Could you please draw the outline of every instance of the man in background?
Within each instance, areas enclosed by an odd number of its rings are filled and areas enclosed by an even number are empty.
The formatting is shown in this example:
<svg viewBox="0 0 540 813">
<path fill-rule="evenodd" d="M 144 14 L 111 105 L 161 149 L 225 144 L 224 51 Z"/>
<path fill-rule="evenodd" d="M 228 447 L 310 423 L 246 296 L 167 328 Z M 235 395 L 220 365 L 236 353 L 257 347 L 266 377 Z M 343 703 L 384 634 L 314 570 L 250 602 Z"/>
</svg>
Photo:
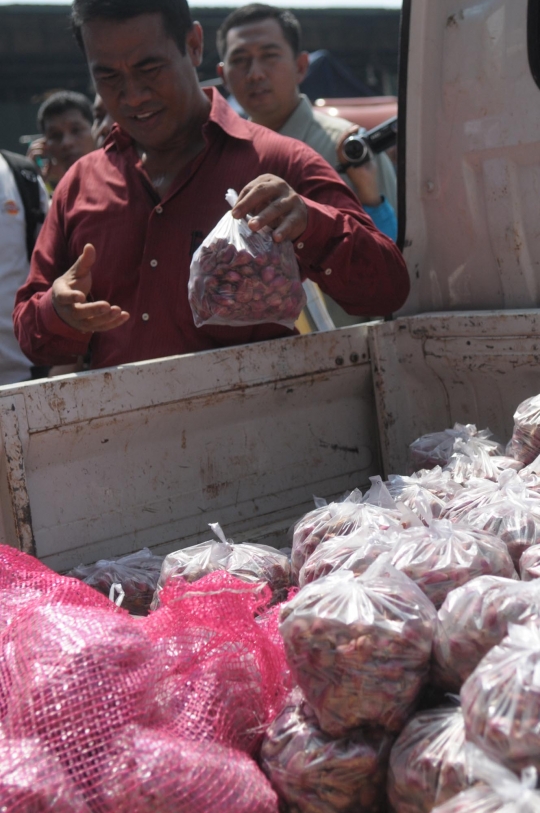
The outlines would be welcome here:
<svg viewBox="0 0 540 813">
<path fill-rule="evenodd" d="M 20 155 L 0 150 L 0 385 L 14 384 L 47 373 L 34 367 L 21 350 L 13 332 L 12 313 L 17 290 L 25 280 L 29 272 L 30 258 L 37 234 L 48 208 L 48 194 L 36 168 L 30 160 Z"/>
<path fill-rule="evenodd" d="M 92 105 L 87 97 L 79 93 L 62 90 L 51 95 L 42 104 L 37 113 L 38 128 L 43 135 L 29 146 L 28 155 L 37 165 L 51 195 L 58 183 L 67 171 L 78 159 L 92 151 L 95 147 L 92 129 L 94 119 Z"/>
<path fill-rule="evenodd" d="M 311 146 L 334 167 L 345 160 L 341 150 L 342 142 L 359 127 L 343 119 L 328 116 L 315 110 L 307 97 L 300 93 L 299 86 L 308 72 L 308 53 L 301 50 L 301 29 L 297 18 L 289 11 L 264 4 L 254 3 L 238 8 L 227 16 L 217 32 L 217 49 L 222 61 L 217 69 L 226 86 L 253 121 L 283 135 L 295 138 Z M 355 193 L 366 211 L 380 230 L 395 240 L 397 236 L 395 171 L 387 156 L 383 155 L 360 167 L 348 166 L 343 179 Z M 324 298 L 335 326 L 357 323 L 329 298 Z"/>
</svg>

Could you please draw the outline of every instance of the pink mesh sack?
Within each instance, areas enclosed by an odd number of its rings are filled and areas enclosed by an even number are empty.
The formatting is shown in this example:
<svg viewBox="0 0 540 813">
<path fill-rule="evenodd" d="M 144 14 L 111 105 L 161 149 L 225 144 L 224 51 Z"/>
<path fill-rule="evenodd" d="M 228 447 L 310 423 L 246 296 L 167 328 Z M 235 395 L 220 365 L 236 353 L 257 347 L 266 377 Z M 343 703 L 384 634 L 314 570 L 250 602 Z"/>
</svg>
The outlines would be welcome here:
<svg viewBox="0 0 540 813">
<path fill-rule="evenodd" d="M 488 652 L 465 682 L 461 690 L 461 697 L 467 738 L 491 758 L 518 772 L 531 765 L 540 769 L 540 627 L 537 622 L 531 621 L 524 625 L 509 625 L 508 635 L 501 643 Z"/>
<path fill-rule="evenodd" d="M 507 453 L 526 466 L 532 463 L 540 453 L 540 396 L 536 395 L 523 401 L 518 407 L 514 415 L 514 428 L 512 438 L 507 447 Z"/>
<path fill-rule="evenodd" d="M 361 577 L 347 570 L 334 573 L 302 588 L 294 598 L 283 606 L 281 629 L 289 662 L 323 731 L 333 737 L 345 736 L 350 730 L 365 725 L 380 725 L 391 731 L 400 731 L 410 713 L 427 676 L 437 613 L 432 604 L 407 576 L 383 564 L 380 557 Z"/>
<path fill-rule="evenodd" d="M 217 741 L 254 754 L 258 750 L 266 726 L 276 713 L 287 691 L 282 675 L 287 669 L 282 645 L 276 642 L 264 626 L 255 620 L 255 613 L 260 609 L 261 595 L 257 585 L 250 585 L 224 572 L 215 572 L 191 585 L 183 581 L 172 581 L 163 591 L 164 605 L 148 618 L 145 629 L 159 650 L 166 665 L 163 679 L 157 687 L 166 726 L 178 736 L 195 740 Z M 265 587 L 267 602 L 272 593 Z"/>
<path fill-rule="evenodd" d="M 463 716 L 460 707 L 448 707 L 421 712 L 411 719 L 392 748 L 388 778 L 388 796 L 394 813 L 430 813 L 435 806 L 442 804 L 470 786 L 465 747 L 465 730 Z"/>
<path fill-rule="evenodd" d="M 25 739 L 10 739 L 2 735 L 0 739 L 0 810 L 4 813 L 91 813 L 89 808 L 58 760 L 53 754 L 47 752 L 43 745 L 37 738 Z"/>
<path fill-rule="evenodd" d="M 214 810 L 223 813 L 277 813 L 278 807 L 276 794 L 256 764 L 246 755 L 215 743 L 195 742 L 176 737 L 163 730 L 133 725 L 120 730 L 109 764 L 104 769 L 97 795 L 100 813 L 209 813 Z"/>
<path fill-rule="evenodd" d="M 509 623 L 520 624 L 536 617 L 540 620 L 540 583 L 527 585 L 522 582 L 491 576 L 482 576 L 450 592 L 438 613 L 438 622 L 434 642 L 434 679 L 438 685 L 457 692 L 486 654 L 507 636 Z"/>
<path fill-rule="evenodd" d="M 157 713 L 153 690 L 161 673 L 161 664 L 149 640 L 137 623 L 124 613 L 114 613 L 96 608 L 52 605 L 41 603 L 21 613 L 4 634 L 4 659 L 10 679 L 4 724 L 6 735 L 11 738 L 40 738 L 44 745 L 60 762 L 90 805 L 94 800 L 96 784 L 109 760 L 117 739 L 123 727 L 134 722 L 150 722 Z"/>
<path fill-rule="evenodd" d="M 293 245 L 290 241 L 275 243 L 270 229 L 266 228 L 256 233 L 250 230 L 245 219 L 234 219 L 228 211 L 206 238 L 193 257 L 190 269 L 188 296 L 196 327 L 209 324 L 240 326 L 248 324 L 277 323 L 292 329 L 306 302 Z M 238 197 L 234 190 L 228 190 L 226 200 L 233 207 Z"/>
<path fill-rule="evenodd" d="M 261 765 L 289 809 L 303 813 L 382 813 L 385 809 L 385 780 L 391 738 L 380 731 L 357 729 L 344 738 L 334 739 L 323 733 L 319 727 L 315 716 L 298 688 L 289 698 L 284 708 L 267 730 L 261 751 Z"/>
<path fill-rule="evenodd" d="M 464 524 L 453 523 L 447 520 L 433 520 L 429 527 L 411 528 L 402 531 L 398 542 L 386 556 L 392 566 L 404 573 L 417 584 L 437 608 L 441 607 L 450 591 L 475 578 L 485 574 L 502 576 L 517 579 L 517 575 L 505 543 L 492 533 L 476 530 Z"/>
<path fill-rule="evenodd" d="M 474 424 L 463 425 L 456 423 L 452 429 L 447 429 L 439 432 L 429 433 L 420 437 L 409 446 L 410 471 L 414 472 L 424 469 L 431 469 L 437 466 L 443 467 L 449 462 L 454 450 L 456 441 L 461 440 L 466 442 L 473 438 L 481 443 L 489 454 L 502 454 L 502 446 L 491 439 L 492 434 L 489 429 L 479 431 Z"/>
</svg>

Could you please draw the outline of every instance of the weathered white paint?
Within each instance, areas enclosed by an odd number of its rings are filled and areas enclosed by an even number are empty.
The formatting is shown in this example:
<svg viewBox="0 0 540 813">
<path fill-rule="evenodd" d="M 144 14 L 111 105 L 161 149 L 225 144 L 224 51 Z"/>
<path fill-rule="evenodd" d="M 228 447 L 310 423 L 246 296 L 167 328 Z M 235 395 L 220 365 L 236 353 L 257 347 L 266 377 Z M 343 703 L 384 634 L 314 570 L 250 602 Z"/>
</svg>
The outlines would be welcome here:
<svg viewBox="0 0 540 813">
<path fill-rule="evenodd" d="M 406 151 L 406 200 L 407 220 L 405 253 L 414 290 L 401 314 L 437 311 L 507 308 L 534 308 L 540 305 L 540 230 L 538 226 L 538 202 L 540 198 L 540 91 L 532 78 L 527 55 L 527 0 L 412 0 L 411 37 L 408 65 Z"/>
<path fill-rule="evenodd" d="M 378 325 L 371 330 L 370 338 L 384 469 L 386 474 L 407 472 L 407 448 L 412 441 L 426 432 L 442 430 L 456 423 L 476 423 L 479 428 L 490 428 L 498 440 L 504 443 L 511 437 L 515 409 L 522 400 L 540 392 L 540 313 L 536 311 L 508 311 L 500 312 L 440 313 L 401 318 L 393 322 Z"/>
<path fill-rule="evenodd" d="M 368 327 L 363 325 L 336 331 L 125 366 L 0 389 L 0 425 L 2 440 L 0 463 L 0 496 L 6 542 L 19 545 L 31 512 L 31 529 L 38 556 L 57 570 L 106 556 L 119 555 L 147 546 L 162 552 L 209 538 L 208 522 L 219 521 L 234 540 L 261 539 L 285 546 L 288 526 L 313 505 L 313 495 L 328 497 L 368 483 L 368 477 L 379 472 L 377 429 L 367 339 Z M 17 499 L 9 491 L 9 465 L 15 449 L 25 478 L 16 467 L 11 482 L 18 484 Z"/>
</svg>

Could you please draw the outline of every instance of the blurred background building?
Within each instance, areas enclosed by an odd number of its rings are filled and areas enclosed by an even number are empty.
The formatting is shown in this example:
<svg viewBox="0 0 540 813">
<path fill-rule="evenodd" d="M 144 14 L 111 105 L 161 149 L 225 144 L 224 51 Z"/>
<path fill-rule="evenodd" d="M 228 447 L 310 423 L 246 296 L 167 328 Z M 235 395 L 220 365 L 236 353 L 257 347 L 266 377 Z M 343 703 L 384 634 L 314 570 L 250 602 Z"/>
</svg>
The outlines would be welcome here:
<svg viewBox="0 0 540 813">
<path fill-rule="evenodd" d="M 25 153 L 26 145 L 19 142 L 21 134 L 33 135 L 36 131 L 36 111 L 41 101 L 51 92 L 59 88 L 76 90 L 93 96 L 85 61 L 69 31 L 69 7 L 61 5 L 0 5 L 0 143 L 3 148 Z M 304 90 L 311 98 L 374 95 L 395 95 L 397 91 L 398 51 L 400 13 L 399 9 L 345 8 L 324 8 L 306 9 L 294 8 L 304 32 L 304 48 L 312 54 L 312 66 Z M 194 18 L 201 22 L 205 33 L 205 57 L 199 73 L 202 81 L 213 80 L 218 59 L 214 44 L 217 27 L 233 8 L 198 8 L 194 2 L 192 6 Z"/>
</svg>

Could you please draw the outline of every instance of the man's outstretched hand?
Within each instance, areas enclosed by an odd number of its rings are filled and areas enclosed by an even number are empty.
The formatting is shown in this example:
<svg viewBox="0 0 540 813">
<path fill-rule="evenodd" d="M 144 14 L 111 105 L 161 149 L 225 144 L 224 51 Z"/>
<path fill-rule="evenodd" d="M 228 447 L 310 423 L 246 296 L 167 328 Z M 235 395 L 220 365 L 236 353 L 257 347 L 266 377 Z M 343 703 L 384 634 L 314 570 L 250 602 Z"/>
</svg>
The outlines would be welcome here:
<svg viewBox="0 0 540 813">
<path fill-rule="evenodd" d="M 55 280 L 52 287 L 52 299 L 54 308 L 59 317 L 67 324 L 73 328 L 82 332 L 102 332 L 111 330 L 123 324 L 131 317 L 117 305 L 110 305 L 107 301 L 87 302 L 87 297 L 91 290 L 92 282 L 92 268 L 96 259 L 96 252 L 93 244 L 86 244 L 82 254 L 72 267 L 64 274 Z"/>
</svg>

